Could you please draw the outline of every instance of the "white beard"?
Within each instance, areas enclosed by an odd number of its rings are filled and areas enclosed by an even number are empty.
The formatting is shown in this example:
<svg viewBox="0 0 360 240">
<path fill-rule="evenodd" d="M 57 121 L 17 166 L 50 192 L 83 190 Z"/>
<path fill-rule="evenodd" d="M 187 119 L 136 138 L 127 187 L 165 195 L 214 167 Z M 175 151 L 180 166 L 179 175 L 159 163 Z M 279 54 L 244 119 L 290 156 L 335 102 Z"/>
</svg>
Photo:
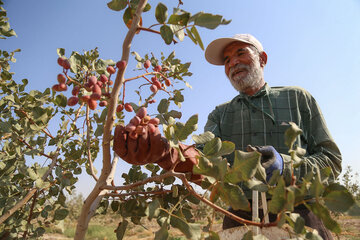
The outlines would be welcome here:
<svg viewBox="0 0 360 240">
<path fill-rule="evenodd" d="M 239 63 L 230 69 L 228 77 L 233 87 L 240 92 L 244 92 L 246 90 L 255 89 L 259 88 L 262 83 L 263 75 L 263 73 L 261 67 L 253 62 L 251 65 L 247 65 Z M 246 74 L 245 76 L 239 75 L 232 76 L 233 73 L 240 70 L 246 70 Z"/>
</svg>

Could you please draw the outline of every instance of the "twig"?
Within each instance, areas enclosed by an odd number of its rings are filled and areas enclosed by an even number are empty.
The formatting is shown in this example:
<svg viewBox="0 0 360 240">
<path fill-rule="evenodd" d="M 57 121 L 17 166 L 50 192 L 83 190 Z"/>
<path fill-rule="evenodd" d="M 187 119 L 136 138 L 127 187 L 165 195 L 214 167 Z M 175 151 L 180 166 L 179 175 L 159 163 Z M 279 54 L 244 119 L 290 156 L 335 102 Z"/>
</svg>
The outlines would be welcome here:
<svg viewBox="0 0 360 240">
<path fill-rule="evenodd" d="M 136 28 L 139 30 L 146 31 L 154 33 L 161 35 L 161 33 L 159 31 L 148 28 L 138 26 L 140 27 Z M 172 40 L 174 44 L 179 43 L 174 39 Z"/>
<path fill-rule="evenodd" d="M 156 191 L 143 191 L 127 193 L 120 194 L 118 193 L 108 193 L 104 195 L 106 196 L 117 197 L 121 198 L 123 197 L 135 195 L 157 195 L 166 194 L 172 192 L 172 190 L 160 190 Z"/>
<path fill-rule="evenodd" d="M 30 123 L 35 125 L 38 126 L 34 121 L 34 120 L 30 118 L 26 112 L 22 109 L 18 110 L 25 115 L 27 119 L 31 122 Z M 48 136 L 53 139 L 54 137 L 48 132 L 43 129 L 40 130 L 43 132 Z M 46 126 L 45 128 L 47 129 Z"/>
<path fill-rule="evenodd" d="M 33 150 L 34 148 L 30 145 L 23 139 L 19 137 L 18 140 L 24 144 L 30 149 Z M 52 157 L 42 152 L 38 153 L 43 156 L 48 158 L 52 158 Z"/>
<path fill-rule="evenodd" d="M 86 116 L 87 134 L 87 152 L 89 164 L 91 176 L 93 177 L 95 181 L 98 181 L 98 179 L 95 173 L 93 163 L 92 161 L 91 150 L 90 151 L 91 147 L 90 130 L 91 128 L 89 116 L 89 106 L 87 106 L 86 111 Z"/>
<path fill-rule="evenodd" d="M 32 218 L 33 210 L 35 206 L 36 199 L 38 195 L 37 192 L 35 192 L 33 198 L 33 200 L 30 210 L 27 222 L 27 225 L 29 225 Z M 23 239 L 26 239 L 28 231 L 29 230 L 26 230 L 23 235 Z"/>
</svg>

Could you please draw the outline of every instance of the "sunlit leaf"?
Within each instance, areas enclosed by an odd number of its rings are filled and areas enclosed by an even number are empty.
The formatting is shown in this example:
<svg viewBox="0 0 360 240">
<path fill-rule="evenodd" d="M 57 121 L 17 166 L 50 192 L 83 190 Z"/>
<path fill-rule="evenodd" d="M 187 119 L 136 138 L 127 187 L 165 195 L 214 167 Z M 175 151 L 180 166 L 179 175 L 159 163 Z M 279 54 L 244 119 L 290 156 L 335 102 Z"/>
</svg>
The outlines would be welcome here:
<svg viewBox="0 0 360 240">
<path fill-rule="evenodd" d="M 246 181 L 253 177 L 255 175 L 259 161 L 260 163 L 261 154 L 256 151 L 252 152 L 245 152 L 237 150 L 235 152 L 234 163 L 230 170 L 228 172 L 225 177 L 226 181 L 233 183 L 237 183 L 241 181 Z"/>
<path fill-rule="evenodd" d="M 193 134 L 195 135 L 192 136 L 193 141 L 197 144 L 205 144 L 205 143 L 210 141 L 210 140 L 214 139 L 215 135 L 211 132 L 208 131 L 202 134 L 198 135 Z"/>
<path fill-rule="evenodd" d="M 343 186 L 337 183 L 333 183 L 328 186 L 325 189 L 323 196 L 324 201 L 326 206 L 330 211 L 341 212 L 345 212 L 349 210 L 349 209 L 355 202 L 352 196 L 347 189 Z"/>
<path fill-rule="evenodd" d="M 333 232 L 336 233 L 340 234 L 341 233 L 341 229 L 339 225 L 331 216 L 329 210 L 319 203 L 317 201 L 309 206 L 312 212 L 321 219 L 326 227 Z"/>
<path fill-rule="evenodd" d="M 118 226 L 115 231 L 116 231 L 116 236 L 118 240 L 122 240 L 125 234 L 126 229 L 128 225 L 128 221 L 126 220 L 122 220 L 124 221 L 120 222 Z"/>
<path fill-rule="evenodd" d="M 235 210 L 239 210 L 239 209 L 247 211 L 250 211 L 250 204 L 243 191 L 239 186 L 234 184 L 228 183 L 223 183 L 221 187 L 219 188 L 220 194 L 221 199 Z"/>
<path fill-rule="evenodd" d="M 170 45 L 173 39 L 173 32 L 171 28 L 167 25 L 164 25 L 160 27 L 160 32 L 161 36 L 165 42 L 165 43 L 169 45 L 169 43 Z"/>
<path fill-rule="evenodd" d="M 280 178 L 277 185 L 274 190 L 273 193 L 272 198 L 269 202 L 269 211 L 272 213 L 276 214 L 280 212 L 284 207 L 286 202 L 286 198 L 285 183 L 283 179 L 284 178 Z"/>
<path fill-rule="evenodd" d="M 214 155 L 218 153 L 220 151 L 222 144 L 220 138 L 215 138 L 205 144 L 203 151 L 204 154 L 208 156 Z"/>
<path fill-rule="evenodd" d="M 165 23 L 166 20 L 168 15 L 167 8 L 163 3 L 159 3 L 156 8 L 155 11 L 155 16 L 157 21 L 161 24 Z"/>
<path fill-rule="evenodd" d="M 290 149 L 292 149 L 298 135 L 302 133 L 302 131 L 295 123 L 291 122 L 289 122 L 290 126 L 289 127 L 285 132 L 285 145 Z"/>
<path fill-rule="evenodd" d="M 191 32 L 195 38 L 197 43 L 198 43 L 201 49 L 204 50 L 204 46 L 200 36 L 195 26 L 194 25 L 191 29 Z"/>
<path fill-rule="evenodd" d="M 112 10 L 117 11 L 123 10 L 127 5 L 127 0 L 112 0 L 112 1 L 107 3 L 108 7 Z"/>
</svg>

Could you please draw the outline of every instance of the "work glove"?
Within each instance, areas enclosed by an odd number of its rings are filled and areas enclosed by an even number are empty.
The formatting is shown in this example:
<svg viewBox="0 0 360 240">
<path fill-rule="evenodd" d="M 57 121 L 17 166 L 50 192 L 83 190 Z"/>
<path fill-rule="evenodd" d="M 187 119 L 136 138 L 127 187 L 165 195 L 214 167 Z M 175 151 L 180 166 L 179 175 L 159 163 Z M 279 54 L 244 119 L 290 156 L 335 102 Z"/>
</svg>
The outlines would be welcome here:
<svg viewBox="0 0 360 240">
<path fill-rule="evenodd" d="M 253 147 L 249 145 L 248 148 L 249 149 L 255 150 L 262 154 L 261 159 L 261 165 L 265 168 L 266 176 L 267 174 L 266 180 L 269 181 L 273 173 L 273 171 L 278 170 L 280 171 L 280 174 L 282 174 L 283 168 L 283 160 L 281 156 L 276 150 L 273 146 L 257 146 Z"/>
<path fill-rule="evenodd" d="M 184 162 L 180 161 L 179 153 L 176 149 L 171 148 L 167 140 L 161 134 L 158 127 L 158 122 L 153 119 L 149 120 L 146 116 L 146 110 L 142 110 L 143 114 L 137 113 L 137 117 L 134 117 L 126 127 L 121 125 L 116 126 L 114 136 L 114 140 L 113 149 L 117 155 L 129 164 L 142 165 L 152 163 L 156 163 L 165 170 L 169 170 L 175 166 L 174 171 L 178 172 L 187 173 L 187 172 L 192 173 L 193 166 L 198 164 L 198 159 L 196 158 L 199 154 L 193 146 L 188 146 L 183 144 L 179 144 L 182 153 L 185 158 Z M 201 175 L 191 175 L 191 180 L 194 181 L 201 179 Z M 141 132 L 137 129 L 141 126 Z M 140 123 L 137 118 L 138 116 L 140 119 Z"/>
</svg>

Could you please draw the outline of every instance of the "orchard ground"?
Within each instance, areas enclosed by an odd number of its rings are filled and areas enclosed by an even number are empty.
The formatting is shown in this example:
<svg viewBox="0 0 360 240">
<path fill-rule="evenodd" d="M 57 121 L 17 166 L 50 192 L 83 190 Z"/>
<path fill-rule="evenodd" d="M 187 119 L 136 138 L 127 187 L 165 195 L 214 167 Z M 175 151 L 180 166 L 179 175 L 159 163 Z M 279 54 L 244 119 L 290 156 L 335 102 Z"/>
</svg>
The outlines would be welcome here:
<svg viewBox="0 0 360 240">
<path fill-rule="evenodd" d="M 116 236 L 114 232 L 120 220 L 118 216 L 112 215 L 114 216 L 109 215 L 105 216 L 101 215 L 94 217 L 89 227 L 86 239 L 91 240 L 116 240 Z M 146 221 L 143 226 L 137 225 L 130 223 L 126 232 L 124 239 L 129 240 L 133 240 L 140 239 L 149 240 L 154 238 L 154 233 L 159 229 L 159 225 L 154 221 L 150 222 Z M 339 216 L 337 219 L 341 226 L 343 233 L 337 238 L 335 234 L 334 239 L 347 240 L 353 240 L 360 239 L 360 217 Z M 61 228 L 48 228 L 46 234 L 40 239 L 47 240 L 64 240 L 73 239 L 74 233 L 75 233 L 76 221 L 64 223 L 64 233 L 61 233 Z M 171 228 L 169 239 L 172 240 L 184 240 L 186 239 L 181 232 L 173 228 Z M 221 219 L 214 224 L 212 229 L 215 231 L 221 231 L 222 221 Z M 206 225 L 205 221 L 203 225 Z"/>
</svg>

